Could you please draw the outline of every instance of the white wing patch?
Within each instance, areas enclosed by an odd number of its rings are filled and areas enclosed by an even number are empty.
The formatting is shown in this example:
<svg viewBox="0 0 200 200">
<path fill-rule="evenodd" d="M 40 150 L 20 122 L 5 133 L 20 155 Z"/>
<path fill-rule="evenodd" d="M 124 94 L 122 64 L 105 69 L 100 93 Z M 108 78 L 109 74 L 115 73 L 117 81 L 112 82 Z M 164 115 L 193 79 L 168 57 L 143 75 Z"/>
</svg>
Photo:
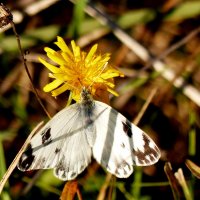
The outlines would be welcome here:
<svg viewBox="0 0 200 200">
<path fill-rule="evenodd" d="M 55 176 L 62 180 L 72 180 L 86 168 L 91 161 L 92 154 L 97 161 L 111 173 L 120 178 L 124 178 L 128 177 L 132 174 L 134 165 L 142 166 L 151 165 L 157 162 L 160 157 L 160 152 L 158 148 L 151 138 L 140 129 L 111 107 L 101 102 L 88 99 L 88 91 L 83 91 L 83 99 L 81 103 L 78 103 L 65 108 L 54 116 L 32 139 L 27 149 L 22 155 L 18 164 L 18 168 L 23 171 L 38 169 L 46 169 L 53 168 Z"/>
</svg>

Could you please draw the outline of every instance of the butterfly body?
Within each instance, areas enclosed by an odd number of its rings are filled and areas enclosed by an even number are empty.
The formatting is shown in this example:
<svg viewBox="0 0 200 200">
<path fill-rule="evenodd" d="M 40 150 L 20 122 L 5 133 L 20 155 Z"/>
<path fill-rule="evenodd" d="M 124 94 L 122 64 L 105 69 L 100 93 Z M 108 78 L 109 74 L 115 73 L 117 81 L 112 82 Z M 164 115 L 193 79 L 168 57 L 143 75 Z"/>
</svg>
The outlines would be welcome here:
<svg viewBox="0 0 200 200">
<path fill-rule="evenodd" d="M 64 180 L 72 180 L 86 168 L 91 161 L 92 156 L 104 167 L 111 173 L 120 178 L 126 178 L 132 174 L 134 165 L 144 166 L 153 164 L 158 161 L 160 154 L 158 147 L 155 144 L 143 131 L 129 121 L 122 115 L 108 105 L 98 101 L 93 100 L 88 90 L 84 88 L 81 95 L 82 99 L 80 103 L 77 103 L 65 108 L 56 114 L 32 139 L 27 149 L 22 155 L 18 165 L 18 168 L 23 171 L 37 169 L 43 169 L 54 168 L 54 173 L 57 178 Z"/>
</svg>

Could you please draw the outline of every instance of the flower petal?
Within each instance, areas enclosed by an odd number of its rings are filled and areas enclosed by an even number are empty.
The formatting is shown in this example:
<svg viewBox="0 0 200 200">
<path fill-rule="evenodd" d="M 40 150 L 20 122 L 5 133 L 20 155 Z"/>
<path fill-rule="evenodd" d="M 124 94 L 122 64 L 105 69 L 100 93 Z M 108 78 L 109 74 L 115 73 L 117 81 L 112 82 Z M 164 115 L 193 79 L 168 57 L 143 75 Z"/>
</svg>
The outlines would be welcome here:
<svg viewBox="0 0 200 200">
<path fill-rule="evenodd" d="M 62 54 L 57 53 L 59 52 L 54 52 L 53 54 L 49 52 L 47 52 L 47 55 L 51 60 L 60 65 L 64 65 L 65 63 L 65 61 L 61 55 Z"/>
<path fill-rule="evenodd" d="M 48 68 L 51 72 L 55 73 L 59 73 L 60 71 L 61 70 L 57 67 L 56 67 L 53 65 L 49 63 L 43 59 L 39 57 L 39 61 Z"/>
<path fill-rule="evenodd" d="M 106 90 L 111 93 L 115 96 L 119 96 L 119 94 L 113 90 L 109 88 Z"/>
<path fill-rule="evenodd" d="M 45 92 L 49 92 L 53 90 L 59 86 L 64 82 L 62 81 L 61 81 L 57 79 L 52 82 L 46 85 L 43 89 Z"/>
<path fill-rule="evenodd" d="M 85 59 L 85 62 L 88 63 L 92 60 L 92 58 L 94 55 L 97 49 L 98 45 L 96 44 L 94 45 L 93 46 L 87 55 Z"/>
<path fill-rule="evenodd" d="M 46 53 L 51 53 L 52 54 L 56 53 L 56 51 L 48 47 L 45 47 L 44 49 Z"/>
<path fill-rule="evenodd" d="M 119 71 L 111 69 L 110 69 L 105 72 L 101 74 L 101 78 L 106 79 L 110 79 L 111 78 L 120 76 L 121 73 Z"/>
<path fill-rule="evenodd" d="M 71 57 L 73 57 L 73 55 L 71 51 L 66 44 L 62 37 L 57 36 L 57 42 L 54 43 L 62 50 L 60 51 L 62 51 L 66 53 Z"/>
<path fill-rule="evenodd" d="M 75 62 L 79 62 L 81 59 L 80 47 L 78 45 L 77 47 L 74 40 L 72 40 L 71 43 L 72 48 L 75 60 Z"/>
<path fill-rule="evenodd" d="M 69 57 L 67 53 L 63 52 L 61 52 L 62 57 L 63 57 L 66 62 L 66 64 L 70 65 L 68 64 L 72 63 L 73 65 L 73 60 Z"/>
<path fill-rule="evenodd" d="M 54 96 L 54 97 L 59 95 L 69 89 L 72 89 L 68 87 L 70 86 L 67 84 L 63 84 L 63 85 L 56 89 L 52 91 L 52 96 Z"/>
</svg>

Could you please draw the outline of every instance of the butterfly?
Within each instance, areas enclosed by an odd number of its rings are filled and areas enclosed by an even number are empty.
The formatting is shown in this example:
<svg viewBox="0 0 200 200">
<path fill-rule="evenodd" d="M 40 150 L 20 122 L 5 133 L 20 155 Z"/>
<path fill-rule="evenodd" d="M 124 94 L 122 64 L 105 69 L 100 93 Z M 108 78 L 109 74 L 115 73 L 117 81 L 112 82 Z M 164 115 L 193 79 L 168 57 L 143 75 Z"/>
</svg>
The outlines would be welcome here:
<svg viewBox="0 0 200 200">
<path fill-rule="evenodd" d="M 18 164 L 18 168 L 23 171 L 39 169 L 54 169 L 54 175 L 58 178 L 65 181 L 75 179 L 90 163 L 93 156 L 99 164 L 100 164 L 109 172 L 119 178 L 128 178 L 133 172 L 133 166 L 147 166 L 156 163 L 160 157 L 160 153 L 159 149 L 150 137 L 113 108 L 106 104 L 92 99 L 89 89 L 83 88 L 81 94 L 82 100 L 78 103 L 73 104 L 65 108 L 59 112 L 49 121 L 39 131 L 31 140 L 27 148 L 21 157 Z"/>
</svg>

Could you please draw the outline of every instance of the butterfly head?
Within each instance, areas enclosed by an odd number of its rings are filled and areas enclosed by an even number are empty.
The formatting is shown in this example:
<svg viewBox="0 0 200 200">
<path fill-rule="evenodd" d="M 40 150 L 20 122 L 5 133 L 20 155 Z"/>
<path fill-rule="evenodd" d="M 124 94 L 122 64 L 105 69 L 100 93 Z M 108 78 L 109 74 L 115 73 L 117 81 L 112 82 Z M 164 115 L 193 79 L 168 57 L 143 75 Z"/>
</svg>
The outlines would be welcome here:
<svg viewBox="0 0 200 200">
<path fill-rule="evenodd" d="M 82 89 L 81 94 L 81 101 L 82 103 L 87 102 L 85 103 L 89 102 L 92 102 L 93 100 L 90 89 L 84 86 Z"/>
</svg>

